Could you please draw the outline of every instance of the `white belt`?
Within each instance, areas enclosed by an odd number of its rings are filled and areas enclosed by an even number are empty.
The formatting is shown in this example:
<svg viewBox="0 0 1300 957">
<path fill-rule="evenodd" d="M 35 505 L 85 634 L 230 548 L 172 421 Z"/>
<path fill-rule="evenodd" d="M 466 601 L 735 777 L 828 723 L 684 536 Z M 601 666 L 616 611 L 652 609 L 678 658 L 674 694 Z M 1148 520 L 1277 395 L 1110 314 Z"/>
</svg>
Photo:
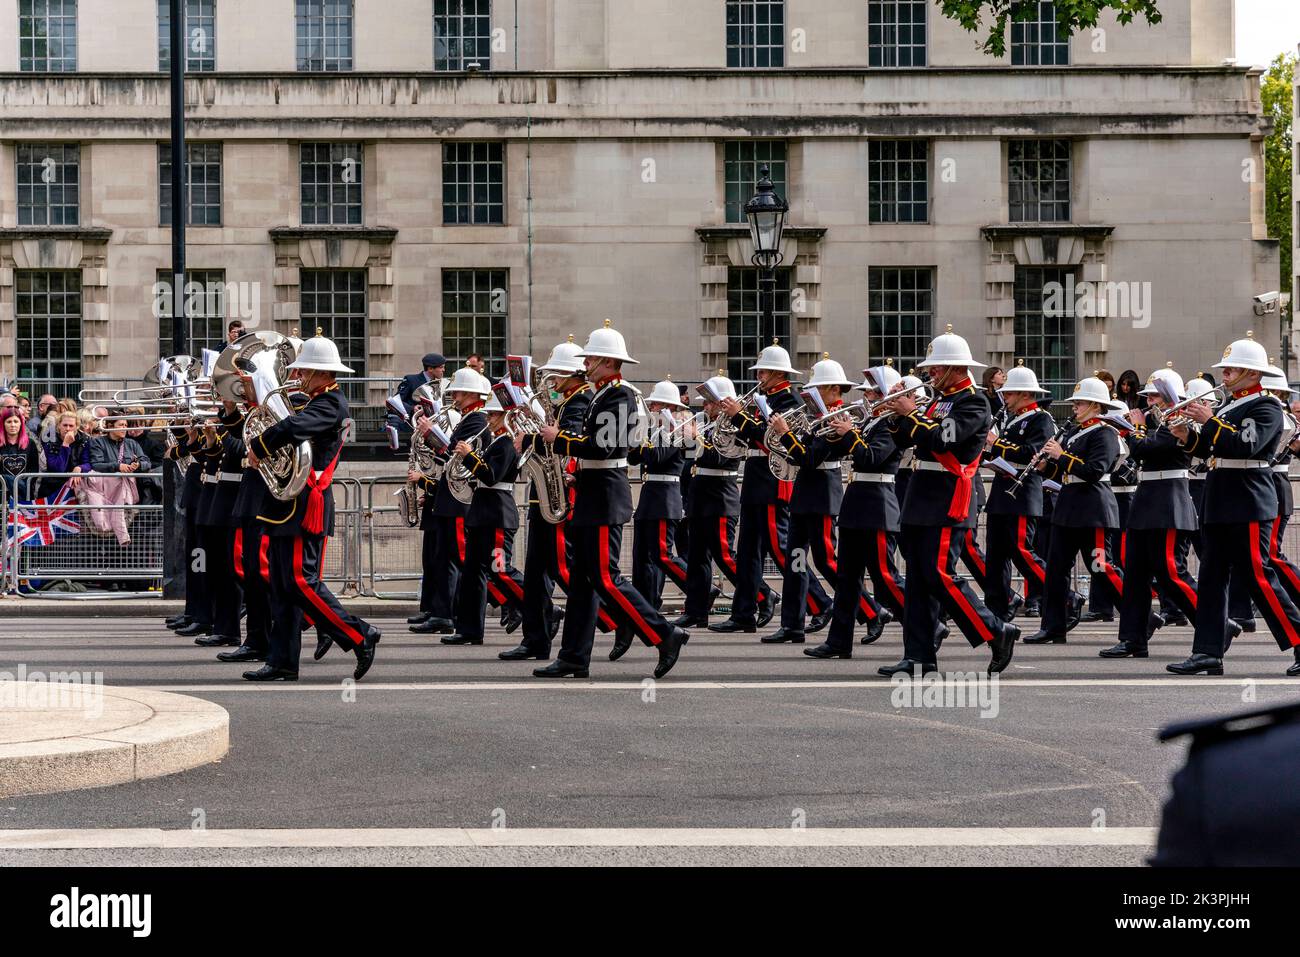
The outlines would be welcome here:
<svg viewBox="0 0 1300 957">
<path fill-rule="evenodd" d="M 1229 459 L 1225 458 L 1212 460 L 1209 467 L 1212 469 L 1222 468 L 1233 469 L 1266 469 L 1270 467 L 1270 463 L 1262 460 L 1238 459 Z"/>
<path fill-rule="evenodd" d="M 693 475 L 700 476 L 727 477 L 735 477 L 738 473 L 734 470 L 710 468 L 696 466 L 693 471 Z"/>
<path fill-rule="evenodd" d="M 918 470 L 946 472 L 948 471 L 943 465 L 937 462 L 927 461 L 918 459 L 914 461 L 913 468 Z"/>
<path fill-rule="evenodd" d="M 1289 475 L 1289 464 L 1277 464 L 1273 466 L 1273 471 L 1278 474 Z"/>
<path fill-rule="evenodd" d="M 501 482 L 485 487 L 491 490 L 499 491 L 512 492 L 514 488 L 514 482 Z"/>
<path fill-rule="evenodd" d="M 1066 475 L 1062 481 L 1063 485 L 1071 484 L 1088 481 L 1080 476 Z M 1111 480 L 1110 474 L 1106 474 L 1101 477 L 1099 482 L 1109 484 Z"/>
<path fill-rule="evenodd" d="M 870 473 L 854 472 L 852 478 L 852 482 L 857 482 L 887 484 L 895 484 L 895 477 L 893 474 L 881 473 Z"/>
<path fill-rule="evenodd" d="M 749 449 L 745 455 L 749 458 L 766 458 L 769 454 L 765 451 L 760 449 Z"/>
<path fill-rule="evenodd" d="M 1167 480 L 1168 479 L 1187 479 L 1190 471 L 1186 469 L 1171 469 L 1154 471 L 1144 470 L 1140 470 L 1139 475 L 1139 481 Z"/>
<path fill-rule="evenodd" d="M 233 482 L 237 483 L 242 481 L 243 477 L 243 473 L 229 473 L 221 472 L 219 475 L 219 481 L 226 482 Z"/>
<path fill-rule="evenodd" d="M 841 471 L 841 464 L 837 459 L 836 461 L 824 462 L 817 467 L 820 469 L 830 471 Z"/>
<path fill-rule="evenodd" d="M 628 467 L 628 460 L 625 458 L 612 459 L 599 460 L 583 459 L 579 459 L 580 469 L 587 470 L 619 469 Z"/>
<path fill-rule="evenodd" d="M 1206 477 L 1206 473 L 1202 472 L 1193 472 L 1188 475 L 1189 480 L 1204 480 Z"/>
<path fill-rule="evenodd" d="M 643 482 L 651 482 L 680 483 L 680 475 L 660 474 L 647 474 L 642 477 Z"/>
<path fill-rule="evenodd" d="M 214 474 L 210 475 L 207 473 L 202 473 L 200 477 L 201 483 L 206 484 L 213 484 L 219 481 L 218 477 Z"/>
<path fill-rule="evenodd" d="M 1112 490 L 1115 494 L 1132 493 L 1137 490 L 1137 485 L 1126 485 L 1124 486 L 1112 486 Z"/>
</svg>

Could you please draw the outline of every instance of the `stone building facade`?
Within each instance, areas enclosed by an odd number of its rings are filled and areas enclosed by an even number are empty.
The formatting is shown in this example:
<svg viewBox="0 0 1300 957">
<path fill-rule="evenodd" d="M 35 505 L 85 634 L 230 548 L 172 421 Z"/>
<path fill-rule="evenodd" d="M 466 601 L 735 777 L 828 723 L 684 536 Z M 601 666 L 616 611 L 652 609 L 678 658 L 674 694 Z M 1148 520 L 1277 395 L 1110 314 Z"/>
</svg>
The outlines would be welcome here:
<svg viewBox="0 0 1300 957">
<path fill-rule="evenodd" d="M 1003 367 L 1023 359 L 1059 388 L 1099 366 L 1145 372 L 1170 360 L 1189 374 L 1215 360 L 1228 340 L 1257 327 L 1251 297 L 1278 286 L 1278 248 L 1264 230 L 1259 71 L 1234 66 L 1232 0 L 1164 0 L 1160 25 L 1103 23 L 1096 30 L 1058 42 L 1045 0 L 1037 22 L 1016 28 L 1001 61 L 922 0 L 189 0 L 190 278 L 224 294 L 196 298 L 195 341 L 219 340 L 224 316 L 279 330 L 324 328 L 367 377 L 413 372 L 424 351 L 543 354 L 570 332 L 580 339 L 607 316 L 626 333 L 642 379 L 698 380 L 720 367 L 738 371 L 774 335 L 787 343 L 805 368 L 827 351 L 852 370 L 889 356 L 906 367 L 948 322 Z M 158 0 L 0 0 L 0 369 L 33 384 L 91 376 L 138 376 L 164 349 L 168 258 L 168 93 Z M 764 162 L 790 205 L 775 324 L 761 321 L 742 207 Z M 377 402 L 385 385 L 361 390 Z"/>
</svg>

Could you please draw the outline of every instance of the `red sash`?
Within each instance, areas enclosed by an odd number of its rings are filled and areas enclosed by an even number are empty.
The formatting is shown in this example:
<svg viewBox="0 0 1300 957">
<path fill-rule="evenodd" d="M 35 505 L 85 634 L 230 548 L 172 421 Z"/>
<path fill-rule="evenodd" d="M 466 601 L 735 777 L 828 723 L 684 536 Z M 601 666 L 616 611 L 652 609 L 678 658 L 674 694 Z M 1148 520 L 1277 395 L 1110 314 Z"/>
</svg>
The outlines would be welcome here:
<svg viewBox="0 0 1300 957">
<path fill-rule="evenodd" d="M 965 521 L 968 517 L 972 496 L 972 478 L 977 473 L 983 453 L 978 453 L 973 461 L 967 465 L 961 464 L 952 452 L 931 452 L 935 459 L 947 471 L 957 478 L 954 496 L 947 513 L 950 518 L 959 521 Z M 969 386 L 971 380 L 967 379 L 965 385 L 958 387 L 957 392 Z M 933 406 L 926 413 L 928 417 Z"/>
<path fill-rule="evenodd" d="M 313 469 L 309 474 L 307 481 L 309 492 L 307 508 L 302 523 L 303 530 L 312 534 L 322 534 L 324 529 L 324 492 L 330 485 L 341 454 L 342 442 L 329 465 L 317 475 Z"/>
</svg>

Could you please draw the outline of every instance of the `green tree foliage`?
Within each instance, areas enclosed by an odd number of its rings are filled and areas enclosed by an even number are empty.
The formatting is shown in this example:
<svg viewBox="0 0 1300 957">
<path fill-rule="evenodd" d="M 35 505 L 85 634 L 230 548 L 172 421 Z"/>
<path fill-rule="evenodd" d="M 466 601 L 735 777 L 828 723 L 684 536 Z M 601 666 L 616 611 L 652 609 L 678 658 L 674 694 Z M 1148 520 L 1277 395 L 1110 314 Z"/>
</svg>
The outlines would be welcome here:
<svg viewBox="0 0 1300 957">
<path fill-rule="evenodd" d="M 1280 239 L 1281 291 L 1292 292 L 1292 241 L 1293 229 L 1292 214 L 1293 75 L 1297 60 L 1296 53 L 1278 54 L 1272 62 L 1261 82 L 1261 96 L 1264 115 L 1272 122 L 1272 130 L 1264 144 L 1265 178 L 1265 211 L 1269 237 Z"/>
<path fill-rule="evenodd" d="M 991 24 L 983 44 L 984 53 L 1000 58 L 1006 54 L 1008 19 L 1017 21 L 1035 18 L 1038 7 L 1038 0 L 937 0 L 944 16 L 957 22 L 970 32 L 980 31 L 985 15 Z M 1150 25 L 1162 20 L 1156 0 L 1054 0 L 1059 34 L 1064 37 L 1096 26 L 1102 10 L 1114 10 L 1119 23 L 1127 25 L 1140 13 Z"/>
</svg>

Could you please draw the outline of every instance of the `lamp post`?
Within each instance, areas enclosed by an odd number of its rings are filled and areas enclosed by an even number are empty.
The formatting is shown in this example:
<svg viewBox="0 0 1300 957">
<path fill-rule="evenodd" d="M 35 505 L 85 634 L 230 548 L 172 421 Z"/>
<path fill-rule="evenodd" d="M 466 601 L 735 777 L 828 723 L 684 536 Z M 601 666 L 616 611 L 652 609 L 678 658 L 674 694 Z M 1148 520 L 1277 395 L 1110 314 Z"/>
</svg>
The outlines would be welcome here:
<svg viewBox="0 0 1300 957">
<path fill-rule="evenodd" d="M 185 355 L 189 350 L 185 287 L 186 218 L 188 209 L 186 185 L 186 154 L 184 108 L 184 75 L 188 55 L 185 24 L 186 0 L 170 0 L 170 68 L 169 75 L 171 143 L 171 229 L 172 251 L 171 271 L 172 355 Z M 191 558 L 185 554 L 182 518 L 180 514 L 176 467 L 165 462 L 163 466 L 163 597 L 169 599 L 184 598 L 186 562 Z"/>
<path fill-rule="evenodd" d="M 765 164 L 759 168 L 759 180 L 756 193 L 746 204 L 744 210 L 749 225 L 754 251 L 750 260 L 759 271 L 760 315 L 760 342 L 776 339 L 775 316 L 776 269 L 783 260 L 781 244 L 789 204 L 776 193 L 770 178 L 770 168 Z"/>
</svg>

